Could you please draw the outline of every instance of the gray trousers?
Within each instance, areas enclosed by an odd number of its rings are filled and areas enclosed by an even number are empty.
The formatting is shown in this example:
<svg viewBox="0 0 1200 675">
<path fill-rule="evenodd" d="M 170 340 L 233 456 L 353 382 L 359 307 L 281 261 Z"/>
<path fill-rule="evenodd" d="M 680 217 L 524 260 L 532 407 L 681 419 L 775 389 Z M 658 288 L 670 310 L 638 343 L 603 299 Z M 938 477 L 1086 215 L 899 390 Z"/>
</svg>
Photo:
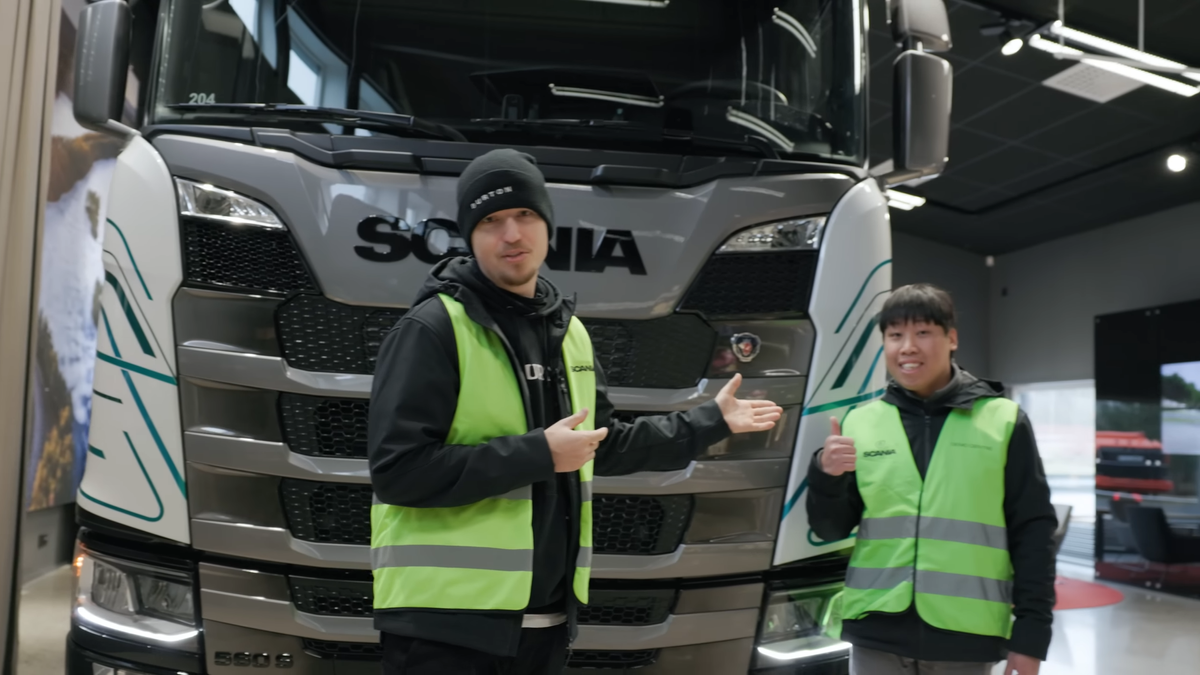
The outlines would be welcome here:
<svg viewBox="0 0 1200 675">
<path fill-rule="evenodd" d="M 949 662 L 919 661 L 856 646 L 851 649 L 850 660 L 850 675 L 990 675 L 995 665 L 994 663 L 969 662 Z"/>
</svg>

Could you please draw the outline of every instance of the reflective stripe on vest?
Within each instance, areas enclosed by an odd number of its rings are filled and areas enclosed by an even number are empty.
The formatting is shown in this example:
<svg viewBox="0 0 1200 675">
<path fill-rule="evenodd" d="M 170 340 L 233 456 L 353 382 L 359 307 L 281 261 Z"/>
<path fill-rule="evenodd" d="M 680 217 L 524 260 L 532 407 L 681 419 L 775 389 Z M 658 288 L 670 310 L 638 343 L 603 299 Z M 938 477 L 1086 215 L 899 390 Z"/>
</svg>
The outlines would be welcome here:
<svg viewBox="0 0 1200 675">
<path fill-rule="evenodd" d="M 864 513 L 847 577 L 843 609 L 845 618 L 856 619 L 870 612 L 901 613 L 915 603 L 918 614 L 930 625 L 952 631 L 1003 637 L 1011 636 L 1012 570 L 1003 508 L 1004 476 L 1008 444 L 1019 411 L 1016 404 L 1005 398 L 978 400 L 971 411 L 955 410 L 949 416 L 937 441 L 924 481 L 920 476 L 897 408 L 880 400 L 857 410 L 844 422 L 844 435 L 854 439 L 857 452 L 856 480 L 864 502 Z"/>
<path fill-rule="evenodd" d="M 376 609 L 404 608 L 519 611 L 528 608 L 533 570 L 532 486 L 526 486 L 467 506 L 444 508 L 414 508 L 386 505 L 375 499 L 372 506 L 371 560 L 374 579 L 374 605 Z M 452 445 L 477 445 L 499 437 L 527 433 L 526 412 L 516 373 L 499 336 L 470 319 L 460 302 L 440 294 L 454 328 L 460 378 L 457 408 L 445 443 Z M 573 412 L 586 407 L 590 415 L 577 429 L 594 429 L 595 379 L 592 344 L 581 322 L 573 317 L 563 343 L 563 356 Z M 579 471 L 582 501 L 580 515 L 580 549 L 572 588 L 581 602 L 587 603 L 592 544 L 592 462 Z"/>
</svg>

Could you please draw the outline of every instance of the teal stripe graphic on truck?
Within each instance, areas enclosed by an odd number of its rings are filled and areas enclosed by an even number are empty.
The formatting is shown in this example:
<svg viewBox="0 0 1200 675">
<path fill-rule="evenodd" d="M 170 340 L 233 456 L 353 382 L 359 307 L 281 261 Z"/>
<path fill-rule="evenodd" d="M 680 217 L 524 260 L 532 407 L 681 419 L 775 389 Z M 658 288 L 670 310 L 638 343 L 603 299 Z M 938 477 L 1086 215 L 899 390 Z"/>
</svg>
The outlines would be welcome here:
<svg viewBox="0 0 1200 675">
<path fill-rule="evenodd" d="M 134 270 L 149 300 L 153 300 L 147 285 L 141 273 L 127 240 L 120 227 L 110 218 L 106 222 L 113 227 L 120 237 L 131 262 L 133 264 Z"/>
<path fill-rule="evenodd" d="M 181 473 L 171 457 L 130 375 L 131 372 L 139 374 L 177 386 L 175 378 L 161 374 L 98 351 L 97 356 L 100 360 L 116 366 L 120 369 L 129 391 L 163 459 L 182 494 L 187 497 L 186 485 Z M 101 317 L 114 354 L 120 357 L 120 350 L 113 333 L 106 313 L 101 307 Z M 129 316 L 132 326 L 134 319 Z"/>
<path fill-rule="evenodd" d="M 833 384 L 832 389 L 839 389 L 845 385 L 846 381 L 853 371 L 867 344 L 871 337 L 873 331 L 877 324 L 877 318 L 874 317 L 869 321 L 867 326 L 861 334 L 859 339 L 855 347 L 840 373 Z"/>
<path fill-rule="evenodd" d="M 116 277 L 110 272 L 105 272 L 105 279 L 112 287 L 117 296 L 118 300 L 143 353 L 151 357 L 156 357 L 154 352 L 128 298 Z"/>
<path fill-rule="evenodd" d="M 859 405 L 872 401 L 882 396 L 887 390 L 883 388 L 867 392 L 884 351 L 882 345 L 876 353 L 856 395 L 825 403 L 807 405 L 802 412 L 803 417 L 848 407 L 852 410 Z M 871 316 L 853 349 L 829 390 L 842 388 L 852 374 L 878 324 L 878 317 Z M 892 262 L 890 258 L 876 265 L 867 276 L 836 330 L 835 334 L 840 333 L 862 298 L 872 278 L 883 268 Z M 786 519 L 799 501 L 807 488 L 807 479 L 804 479 L 785 502 L 781 520 Z M 810 528 L 808 535 L 809 543 L 814 546 L 828 545 L 837 542 L 825 542 L 815 539 Z M 832 364 L 816 387 L 820 389 L 833 369 Z M 850 336 L 847 337 L 839 351 L 839 357 L 849 343 Z M 872 297 L 867 306 L 880 296 L 890 292 L 885 290 Z"/>
<path fill-rule="evenodd" d="M 885 266 L 892 263 L 892 259 L 887 259 L 880 263 L 872 270 L 864 281 L 853 302 L 847 310 L 845 315 L 835 331 L 835 335 L 841 332 L 852 312 L 861 298 L 867 287 L 870 281 L 877 272 Z"/>
<path fill-rule="evenodd" d="M 124 433 L 125 438 L 158 506 L 158 514 L 153 516 L 138 513 L 116 506 L 90 496 L 81 486 L 79 493 L 88 500 L 111 510 L 149 522 L 157 522 L 163 518 L 165 511 L 162 501 L 141 458 L 128 434 Z M 96 454 L 101 458 L 105 457 L 102 451 L 89 447 Z"/>
</svg>

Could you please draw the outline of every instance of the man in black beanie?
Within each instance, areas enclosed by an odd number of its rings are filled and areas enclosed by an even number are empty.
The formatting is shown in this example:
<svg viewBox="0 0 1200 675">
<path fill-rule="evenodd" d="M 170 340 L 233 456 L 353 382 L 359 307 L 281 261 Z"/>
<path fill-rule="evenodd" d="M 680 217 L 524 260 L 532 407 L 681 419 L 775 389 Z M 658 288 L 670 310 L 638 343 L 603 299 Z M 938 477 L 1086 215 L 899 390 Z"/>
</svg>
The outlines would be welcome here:
<svg viewBox="0 0 1200 675">
<path fill-rule="evenodd" d="M 730 434 L 771 429 L 783 411 L 772 402 L 737 400 L 737 375 L 710 401 L 685 412 L 639 418 L 634 424 L 614 421 L 603 375 L 583 325 L 574 317 L 574 303 L 538 274 L 548 252 L 554 214 L 544 180 L 532 157 L 512 150 L 497 150 L 479 157 L 461 174 L 458 191 L 459 227 L 474 256 L 449 259 L 435 266 L 411 308 L 384 340 L 378 358 L 369 411 L 368 454 L 375 499 L 372 515 L 375 626 L 382 634 L 385 675 L 504 673 L 508 675 L 560 674 L 575 635 L 577 606 L 587 602 L 592 550 L 592 475 L 625 475 L 683 465 Z"/>
</svg>

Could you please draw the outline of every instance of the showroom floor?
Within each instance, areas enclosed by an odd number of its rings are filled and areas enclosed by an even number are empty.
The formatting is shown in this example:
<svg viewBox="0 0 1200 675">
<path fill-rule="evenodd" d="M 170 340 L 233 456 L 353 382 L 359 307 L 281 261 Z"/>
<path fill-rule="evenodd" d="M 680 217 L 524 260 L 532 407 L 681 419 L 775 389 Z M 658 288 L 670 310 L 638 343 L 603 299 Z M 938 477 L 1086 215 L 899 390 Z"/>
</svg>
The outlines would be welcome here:
<svg viewBox="0 0 1200 675">
<path fill-rule="evenodd" d="M 1200 645 L 1196 627 L 1200 625 L 1200 601 L 1115 584 L 1125 597 L 1119 604 L 1099 608 L 1056 611 L 1054 639 L 1048 661 L 1040 675 L 1142 675 L 1148 672 L 1157 675 L 1195 675 L 1200 658 Z M 72 580 L 71 568 L 67 566 L 30 583 L 23 589 L 20 619 L 18 675 L 49 675 L 62 672 L 64 642 L 69 628 L 69 608 Z M 1059 573 L 1068 577 L 1092 580 L 1090 567 L 1060 561 Z M 1004 668 L 998 666 L 995 673 L 999 675 Z"/>
</svg>

